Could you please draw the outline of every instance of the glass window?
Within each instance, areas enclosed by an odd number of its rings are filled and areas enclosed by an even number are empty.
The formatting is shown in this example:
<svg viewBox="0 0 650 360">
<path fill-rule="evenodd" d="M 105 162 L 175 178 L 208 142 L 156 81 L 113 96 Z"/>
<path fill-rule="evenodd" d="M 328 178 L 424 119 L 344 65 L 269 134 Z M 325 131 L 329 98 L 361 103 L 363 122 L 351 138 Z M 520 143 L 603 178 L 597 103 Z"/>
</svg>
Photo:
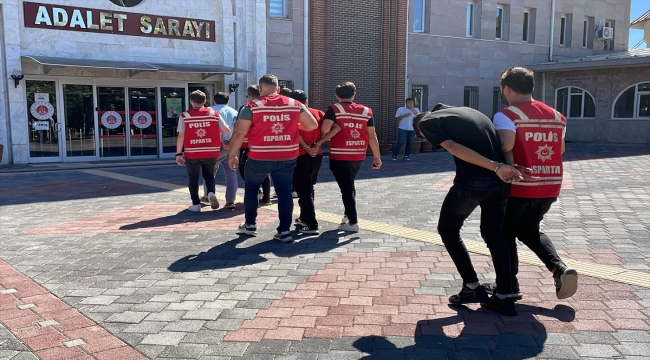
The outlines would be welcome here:
<svg viewBox="0 0 650 360">
<path fill-rule="evenodd" d="M 583 33 L 582 46 L 585 48 L 587 48 L 588 42 L 588 35 L 589 24 L 588 20 L 584 20 L 583 23 Z"/>
<path fill-rule="evenodd" d="M 467 5 L 466 29 L 466 36 L 469 37 L 473 37 L 475 32 L 474 27 L 475 21 L 474 16 L 475 18 L 475 3 L 471 2 L 470 1 Z"/>
<path fill-rule="evenodd" d="M 526 9 L 527 10 L 524 10 L 523 32 L 522 41 L 527 42 L 529 41 L 530 20 L 530 10 Z"/>
<path fill-rule="evenodd" d="M 568 118 L 591 118 L 595 117 L 595 103 L 593 98 L 589 93 L 578 87 L 567 87 L 556 90 L 556 104 L 555 109 L 566 116 Z"/>
<path fill-rule="evenodd" d="M 412 88 L 412 96 L 411 96 L 414 100 L 414 106 L 423 112 L 428 110 L 428 85 L 413 85 Z"/>
<path fill-rule="evenodd" d="M 500 5 L 498 5 L 496 11 L 496 34 L 495 39 L 502 39 L 503 37 L 503 25 L 504 11 L 504 7 Z"/>
<path fill-rule="evenodd" d="M 296 90 L 294 88 L 294 82 L 291 80 L 278 80 L 278 82 L 280 89 L 284 88 L 288 88 L 292 90 Z"/>
<path fill-rule="evenodd" d="M 604 50 L 614 51 L 614 41 L 613 39 L 611 40 L 605 40 L 604 45 Z M 609 27 L 613 29 L 614 29 L 615 23 L 613 20 L 606 20 L 605 25 L 605 27 Z M 614 30 L 613 33 L 612 35 L 614 35 Z"/>
<path fill-rule="evenodd" d="M 638 117 L 650 117 L 650 94 L 640 94 L 639 96 L 638 113 Z"/>
<path fill-rule="evenodd" d="M 269 11 L 270 17 L 275 18 L 285 18 L 287 17 L 285 0 L 269 0 Z"/>
<path fill-rule="evenodd" d="M 634 114 L 635 90 L 634 86 L 628 89 L 623 93 L 619 97 L 615 103 L 614 110 L 614 118 L 635 118 Z"/>
<path fill-rule="evenodd" d="M 464 87 L 464 106 L 472 108 L 478 110 L 479 100 L 478 102 L 479 92 L 479 87 L 475 86 L 468 86 Z"/>
<path fill-rule="evenodd" d="M 566 43 L 566 16 L 562 16 L 562 17 L 560 20 L 560 45 L 565 45 Z"/>
<path fill-rule="evenodd" d="M 425 4 L 424 0 L 414 0 L 414 13 L 413 17 L 414 21 L 413 26 L 413 32 L 424 32 L 425 10 Z"/>
<path fill-rule="evenodd" d="M 500 87 L 494 87 L 493 90 L 493 114 L 495 114 L 504 108 L 505 106 L 501 100 L 501 91 Z"/>
</svg>

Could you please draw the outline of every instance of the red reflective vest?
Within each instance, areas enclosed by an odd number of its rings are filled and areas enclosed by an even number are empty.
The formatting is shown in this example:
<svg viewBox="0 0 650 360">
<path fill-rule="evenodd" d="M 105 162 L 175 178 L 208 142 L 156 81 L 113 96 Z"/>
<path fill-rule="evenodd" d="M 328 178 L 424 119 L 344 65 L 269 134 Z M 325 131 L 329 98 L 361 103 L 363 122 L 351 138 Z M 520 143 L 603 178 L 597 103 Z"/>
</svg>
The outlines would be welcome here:
<svg viewBox="0 0 650 360">
<path fill-rule="evenodd" d="M 336 117 L 336 123 L 342 128 L 330 141 L 330 159 L 335 160 L 357 161 L 365 159 L 368 145 L 369 138 L 366 131 L 368 126 L 367 123 L 372 117 L 372 110 L 369 108 L 360 104 L 352 103 L 336 103 L 329 106 L 334 110 Z"/>
<path fill-rule="evenodd" d="M 564 116 L 550 107 L 539 101 L 518 103 L 502 110 L 502 113 L 512 120 L 517 129 L 513 151 L 514 163 L 533 169 L 532 175 L 541 178 L 537 180 L 522 181 L 513 183 L 511 189 L 511 196 L 525 198 L 547 198 L 559 196 L 563 177 L 563 169 L 561 149 L 562 137 L 567 122 Z"/>
<path fill-rule="evenodd" d="M 252 101 L 247 104 L 252 113 L 252 123 L 247 135 L 249 150 L 248 157 L 252 159 L 270 161 L 297 158 L 299 151 L 299 132 L 298 127 L 301 107 L 301 103 L 293 99 L 276 94 L 272 94 Z"/>
<path fill-rule="evenodd" d="M 305 143 L 309 145 L 316 142 L 322 138 L 321 130 L 321 126 L 324 118 L 324 113 L 323 111 L 311 108 L 307 108 L 309 112 L 313 115 L 316 120 L 318 124 L 318 128 L 310 131 L 299 130 L 299 133 Z M 305 155 L 306 153 L 305 149 L 301 148 L 299 150 L 299 155 Z M 318 154 L 322 156 L 322 147 L 320 147 Z"/>
<path fill-rule="evenodd" d="M 215 158 L 219 156 L 221 144 L 219 122 L 220 124 L 219 113 L 210 108 L 203 108 L 197 109 L 191 109 L 182 113 L 185 130 L 184 145 L 184 154 L 186 159 L 194 159 Z"/>
</svg>

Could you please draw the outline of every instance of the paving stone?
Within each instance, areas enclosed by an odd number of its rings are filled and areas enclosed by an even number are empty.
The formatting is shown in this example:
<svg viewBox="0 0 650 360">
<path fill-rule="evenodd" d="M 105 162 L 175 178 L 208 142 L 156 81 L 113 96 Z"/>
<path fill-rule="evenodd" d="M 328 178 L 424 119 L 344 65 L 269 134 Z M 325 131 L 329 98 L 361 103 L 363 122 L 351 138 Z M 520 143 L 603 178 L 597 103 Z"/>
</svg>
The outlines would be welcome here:
<svg viewBox="0 0 650 360">
<path fill-rule="evenodd" d="M 185 359 L 198 359 L 209 345 L 203 344 L 182 344 L 177 346 L 172 347 L 168 347 L 157 356 L 160 358 Z"/>
<path fill-rule="evenodd" d="M 114 314 L 110 316 L 105 321 L 109 322 L 132 323 L 130 324 L 138 323 L 144 319 L 150 313 L 146 312 L 141 312 L 127 311 L 120 314 Z"/>
<path fill-rule="evenodd" d="M 261 354 L 268 354 L 283 355 L 287 353 L 290 347 L 291 343 L 290 341 L 276 340 L 264 340 L 258 343 L 251 343 L 246 351 L 246 355 Z"/>
<path fill-rule="evenodd" d="M 647 354 L 650 354 L 650 343 L 625 342 L 620 345 L 614 347 L 618 350 L 618 351 L 624 355 L 630 355 L 647 356 Z"/>
<path fill-rule="evenodd" d="M 226 342 L 216 345 L 209 345 L 205 350 L 203 354 L 205 356 L 211 355 L 226 356 L 243 356 L 247 349 L 249 345 L 248 343 L 233 343 Z"/>
<path fill-rule="evenodd" d="M 615 339 L 621 342 L 645 342 L 650 343 L 650 333 L 645 331 L 625 330 L 620 330 L 612 334 Z"/>
<path fill-rule="evenodd" d="M 152 334 L 146 335 L 144 339 L 142 340 L 141 344 L 146 345 L 154 345 L 177 346 L 181 341 L 186 334 L 185 332 L 161 332 L 157 334 Z"/>
<path fill-rule="evenodd" d="M 586 344 L 582 345 L 573 347 L 576 352 L 582 357 L 603 358 L 609 358 L 620 357 L 619 353 L 614 347 L 610 345 L 590 344 Z"/>
</svg>

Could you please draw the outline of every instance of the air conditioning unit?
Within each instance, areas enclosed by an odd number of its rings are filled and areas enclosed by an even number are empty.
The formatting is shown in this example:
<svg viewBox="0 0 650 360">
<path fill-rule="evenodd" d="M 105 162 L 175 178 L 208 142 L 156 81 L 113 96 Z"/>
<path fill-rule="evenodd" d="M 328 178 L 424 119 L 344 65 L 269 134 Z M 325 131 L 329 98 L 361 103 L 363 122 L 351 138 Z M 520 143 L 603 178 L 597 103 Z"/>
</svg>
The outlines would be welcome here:
<svg viewBox="0 0 650 360">
<path fill-rule="evenodd" d="M 596 33 L 596 38 L 599 40 L 612 40 L 614 37 L 614 29 L 610 27 L 603 27 L 599 29 L 598 29 Z"/>
</svg>

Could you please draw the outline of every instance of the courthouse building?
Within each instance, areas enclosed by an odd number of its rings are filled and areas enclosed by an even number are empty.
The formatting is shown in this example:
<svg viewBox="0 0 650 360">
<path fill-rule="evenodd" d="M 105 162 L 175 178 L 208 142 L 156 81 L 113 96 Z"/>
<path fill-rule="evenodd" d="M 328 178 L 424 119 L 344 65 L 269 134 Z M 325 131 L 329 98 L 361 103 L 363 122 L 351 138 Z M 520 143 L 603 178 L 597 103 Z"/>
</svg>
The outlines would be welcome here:
<svg viewBox="0 0 650 360">
<path fill-rule="evenodd" d="M 410 96 L 421 110 L 429 110 L 438 102 L 475 108 L 489 116 L 499 110 L 499 74 L 510 65 L 525 65 L 537 71 L 535 96 L 568 116 L 567 141 L 650 143 L 650 51 L 627 49 L 629 27 L 646 29 L 646 42 L 650 35 L 650 13 L 630 21 L 630 0 L 355 0 L 205 0 L 183 1 L 157 0 L 52 0 L 43 3 L 18 0 L 0 0 L 0 75 L 7 79 L 0 88 L 0 144 L 4 145 L 2 164 L 160 158 L 174 157 L 178 114 L 188 107 L 188 92 L 201 88 L 211 97 L 217 90 L 231 93 L 233 107 L 243 103 L 246 87 L 267 72 L 277 74 L 283 86 L 308 90 L 310 106 L 323 109 L 334 100 L 334 86 L 345 79 L 357 83 L 358 101 L 373 108 L 380 143 L 390 143 L 396 136 L 395 110 Z"/>
</svg>

